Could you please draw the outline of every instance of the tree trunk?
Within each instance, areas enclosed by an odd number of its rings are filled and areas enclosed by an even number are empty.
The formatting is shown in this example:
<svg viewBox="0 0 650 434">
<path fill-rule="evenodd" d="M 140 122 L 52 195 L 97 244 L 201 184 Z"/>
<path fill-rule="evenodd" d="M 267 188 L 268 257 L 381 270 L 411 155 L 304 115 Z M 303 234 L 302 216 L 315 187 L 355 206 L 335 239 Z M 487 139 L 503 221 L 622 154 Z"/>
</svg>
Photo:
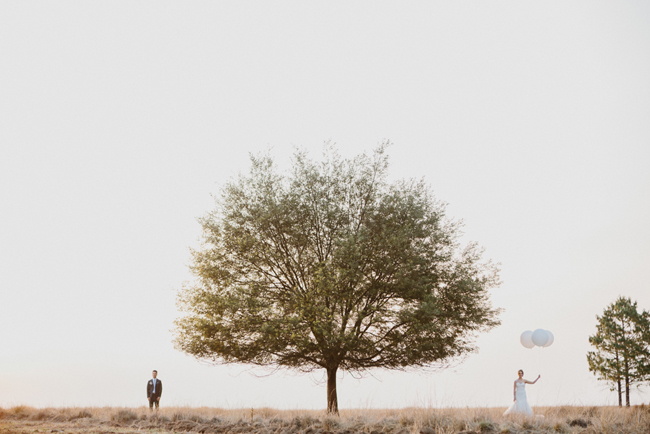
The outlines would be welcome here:
<svg viewBox="0 0 650 434">
<path fill-rule="evenodd" d="M 623 341 L 624 349 L 623 356 L 624 366 L 625 372 L 624 370 L 625 384 L 626 402 L 626 406 L 628 407 L 630 406 L 629 393 L 629 372 L 630 374 L 628 356 L 627 352 L 629 348 L 628 347 L 626 341 L 626 324 L 625 320 L 622 321 L 623 327 Z"/>
<path fill-rule="evenodd" d="M 621 382 L 621 378 L 618 372 L 617 373 L 617 379 L 618 393 L 618 397 L 619 407 L 622 407 L 622 393 Z M 619 361 L 618 350 L 615 350 L 616 369 L 619 369 Z"/>
<path fill-rule="evenodd" d="M 626 397 L 626 406 L 628 407 L 630 406 L 629 395 L 629 365 L 628 356 L 627 352 L 628 348 L 625 341 L 626 335 L 625 321 L 623 321 L 623 330 L 624 336 L 623 334 L 624 343 L 623 341 L 624 347 L 623 357 L 624 365 L 625 389 Z"/>
<path fill-rule="evenodd" d="M 338 405 L 336 385 L 336 374 L 338 366 L 331 368 L 327 368 L 327 413 L 332 414 L 339 415 Z"/>
</svg>

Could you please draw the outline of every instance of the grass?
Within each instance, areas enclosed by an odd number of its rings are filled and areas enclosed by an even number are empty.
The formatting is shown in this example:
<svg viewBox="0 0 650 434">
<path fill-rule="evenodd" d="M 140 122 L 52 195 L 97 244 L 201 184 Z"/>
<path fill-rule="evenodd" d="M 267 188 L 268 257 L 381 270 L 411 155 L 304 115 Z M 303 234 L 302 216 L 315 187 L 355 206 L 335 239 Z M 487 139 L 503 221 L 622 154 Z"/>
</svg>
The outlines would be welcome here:
<svg viewBox="0 0 650 434">
<path fill-rule="evenodd" d="M 504 408 L 476 408 L 454 409 L 412 408 L 389 410 L 357 409 L 341 411 L 340 417 L 329 416 L 324 411 L 306 410 L 278 410 L 269 408 L 237 409 L 170 407 L 151 412 L 146 407 L 134 408 L 48 408 L 40 409 L 23 406 L 18 406 L 6 409 L 0 408 L 0 433 L 48 431 L 83 434 L 147 431 L 166 432 L 188 432 L 224 434 L 252 433 L 259 434 L 397 434 L 514 433 L 540 434 L 544 433 L 627 434 L 650 434 L 650 407 L 640 406 L 629 408 L 607 407 L 538 407 L 534 418 L 503 416 Z"/>
</svg>

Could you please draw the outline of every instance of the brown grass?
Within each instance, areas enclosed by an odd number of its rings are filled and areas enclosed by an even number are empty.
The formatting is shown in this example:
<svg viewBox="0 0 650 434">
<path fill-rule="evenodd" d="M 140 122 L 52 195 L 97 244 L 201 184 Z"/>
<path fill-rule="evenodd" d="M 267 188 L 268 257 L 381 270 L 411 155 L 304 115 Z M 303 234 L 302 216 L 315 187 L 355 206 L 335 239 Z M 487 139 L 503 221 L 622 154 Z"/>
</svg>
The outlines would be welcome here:
<svg viewBox="0 0 650 434">
<path fill-rule="evenodd" d="M 150 412 L 148 408 L 47 408 L 41 409 L 19 406 L 6 409 L 0 408 L 0 434 L 44 432 L 58 432 L 74 434 L 109 433 L 120 433 L 141 431 L 231 434 L 249 433 L 260 434 L 398 434 L 517 433 L 540 434 L 544 433 L 627 434 L 650 434 L 650 407 L 640 406 L 629 408 L 607 407 L 537 407 L 535 418 L 501 416 L 505 408 L 477 408 L 455 409 L 413 408 L 389 410 L 361 409 L 341 411 L 340 417 L 329 416 L 322 411 L 308 410 L 278 410 L 269 408 L 239 409 L 172 407 Z"/>
</svg>

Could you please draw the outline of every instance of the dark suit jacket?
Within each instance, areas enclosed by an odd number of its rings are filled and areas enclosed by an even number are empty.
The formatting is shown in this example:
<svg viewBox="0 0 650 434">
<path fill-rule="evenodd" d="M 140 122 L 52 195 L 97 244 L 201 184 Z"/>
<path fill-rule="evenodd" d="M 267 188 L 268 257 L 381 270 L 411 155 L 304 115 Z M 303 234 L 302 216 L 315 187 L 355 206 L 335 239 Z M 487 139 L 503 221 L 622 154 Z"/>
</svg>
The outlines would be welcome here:
<svg viewBox="0 0 650 434">
<path fill-rule="evenodd" d="M 154 397 L 161 397 L 163 388 L 162 383 L 160 379 L 155 379 L 156 383 L 155 392 L 155 394 L 153 393 L 154 385 L 153 383 L 154 379 L 152 379 L 148 381 L 147 386 L 147 397 L 148 399 L 153 396 Z"/>
</svg>

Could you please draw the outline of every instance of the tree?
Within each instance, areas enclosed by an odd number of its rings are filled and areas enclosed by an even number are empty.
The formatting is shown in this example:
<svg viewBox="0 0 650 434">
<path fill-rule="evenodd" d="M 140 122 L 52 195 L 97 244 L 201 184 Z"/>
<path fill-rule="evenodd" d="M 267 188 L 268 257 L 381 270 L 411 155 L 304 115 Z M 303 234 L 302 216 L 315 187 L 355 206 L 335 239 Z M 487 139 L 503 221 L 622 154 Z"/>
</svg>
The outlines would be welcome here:
<svg viewBox="0 0 650 434">
<path fill-rule="evenodd" d="M 636 303 L 629 298 L 619 297 L 616 301 L 606 308 L 602 316 L 597 316 L 598 323 L 596 335 L 589 337 L 589 342 L 596 349 L 587 354 L 589 369 L 600 380 L 608 381 L 611 385 L 611 390 L 617 390 L 619 406 L 622 406 L 623 382 L 625 392 L 626 406 L 630 406 L 630 390 L 633 385 L 639 386 L 642 382 L 650 380 L 650 314 L 646 311 L 638 312 Z"/>
<path fill-rule="evenodd" d="M 327 370 L 327 412 L 338 413 L 336 382 L 338 370 L 358 373 L 372 368 L 405 369 L 410 367 L 433 369 L 476 350 L 472 340 L 475 334 L 498 325 L 498 309 L 492 309 L 486 290 L 498 284 L 498 268 L 481 259 L 481 251 L 474 243 L 462 248 L 458 242 L 459 224 L 444 217 L 444 205 L 434 199 L 423 181 L 387 182 L 386 142 L 370 157 L 364 154 L 350 160 L 341 158 L 331 146 L 326 146 L 322 163 L 311 161 L 304 152 L 296 151 L 289 175 L 279 174 L 270 156 L 251 157 L 251 172 L 225 184 L 214 211 L 200 220 L 203 228 L 203 245 L 193 252 L 191 269 L 197 280 L 179 291 L 179 307 L 186 315 L 176 320 L 175 347 L 199 359 L 216 363 L 241 363 L 297 369 L 301 371 Z"/>
</svg>

